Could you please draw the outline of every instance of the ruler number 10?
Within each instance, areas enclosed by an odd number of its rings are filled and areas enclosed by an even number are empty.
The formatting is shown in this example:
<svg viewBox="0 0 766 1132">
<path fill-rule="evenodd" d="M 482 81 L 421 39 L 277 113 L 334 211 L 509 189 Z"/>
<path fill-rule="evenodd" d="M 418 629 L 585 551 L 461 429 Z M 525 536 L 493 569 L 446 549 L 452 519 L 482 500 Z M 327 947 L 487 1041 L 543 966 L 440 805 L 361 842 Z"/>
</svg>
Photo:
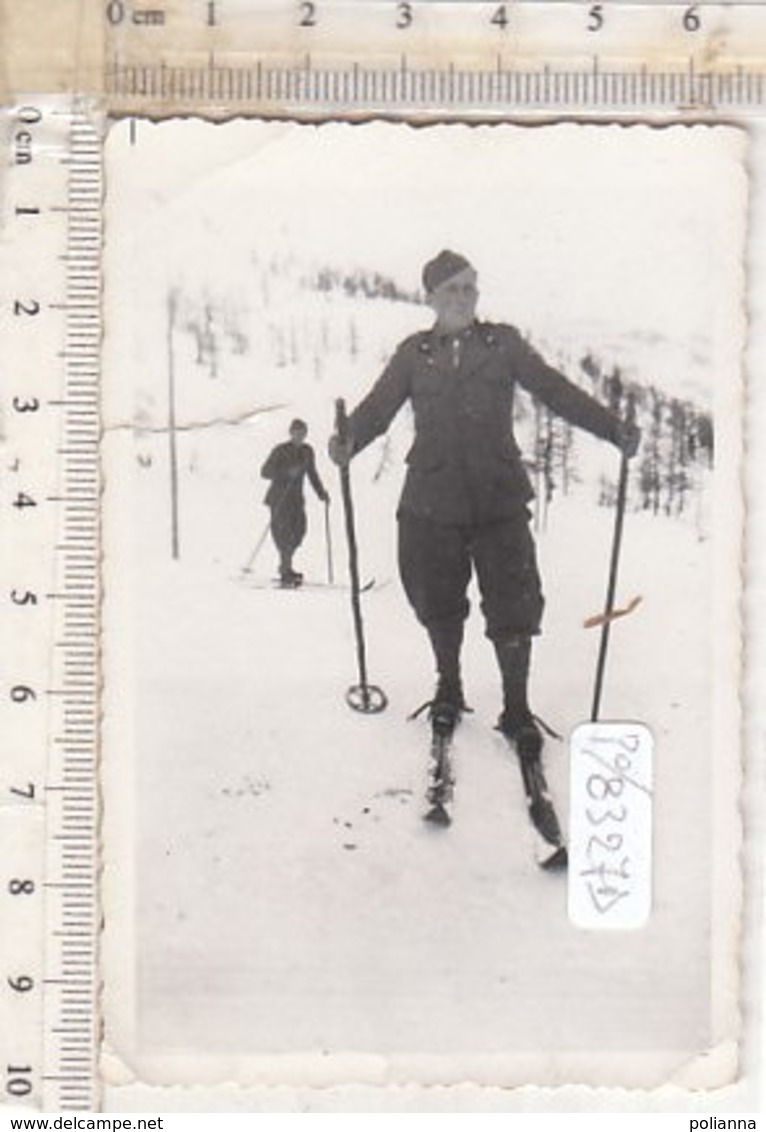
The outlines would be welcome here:
<svg viewBox="0 0 766 1132">
<path fill-rule="evenodd" d="M 29 1095 L 32 1091 L 32 1084 L 30 1079 L 33 1069 L 29 1066 L 14 1066 L 8 1065 L 6 1068 L 6 1091 L 10 1096 L 17 1097 L 23 1097 Z"/>
</svg>

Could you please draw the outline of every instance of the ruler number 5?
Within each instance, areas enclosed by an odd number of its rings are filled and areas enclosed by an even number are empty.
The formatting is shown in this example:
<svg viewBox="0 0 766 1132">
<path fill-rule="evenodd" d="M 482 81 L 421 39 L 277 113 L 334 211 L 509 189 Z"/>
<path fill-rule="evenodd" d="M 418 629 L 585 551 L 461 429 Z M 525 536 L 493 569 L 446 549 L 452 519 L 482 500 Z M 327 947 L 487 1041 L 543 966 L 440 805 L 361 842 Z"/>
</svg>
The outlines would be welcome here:
<svg viewBox="0 0 766 1132">
<path fill-rule="evenodd" d="M 604 24 L 604 20 L 603 5 L 599 3 L 592 6 L 589 11 L 588 31 L 592 32 L 597 32 L 601 30 Z"/>
<path fill-rule="evenodd" d="M 11 601 L 16 605 L 38 605 L 38 600 L 37 595 L 32 591 L 27 590 L 22 593 L 13 588 L 10 593 Z"/>
</svg>

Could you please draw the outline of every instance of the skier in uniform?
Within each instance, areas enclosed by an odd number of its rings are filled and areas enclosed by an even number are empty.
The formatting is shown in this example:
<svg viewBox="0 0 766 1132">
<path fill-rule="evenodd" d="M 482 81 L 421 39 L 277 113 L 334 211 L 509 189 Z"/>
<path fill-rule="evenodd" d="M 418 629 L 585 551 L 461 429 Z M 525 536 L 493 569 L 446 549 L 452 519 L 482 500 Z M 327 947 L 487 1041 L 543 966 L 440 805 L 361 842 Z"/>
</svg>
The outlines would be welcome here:
<svg viewBox="0 0 766 1132">
<path fill-rule="evenodd" d="M 293 569 L 292 558 L 305 537 L 307 526 L 303 488 L 306 475 L 321 502 L 329 503 L 329 496 L 317 472 L 313 448 L 306 442 L 308 430 L 304 421 L 295 418 L 289 427 L 289 440 L 278 445 L 271 451 L 261 470 L 262 477 L 271 481 L 264 500 L 271 512 L 270 526 L 272 537 L 280 555 L 279 576 L 281 584 L 286 587 L 299 586 L 304 576 Z"/>
<path fill-rule="evenodd" d="M 403 340 L 374 387 L 349 416 L 346 436 L 331 438 L 330 457 L 342 465 L 386 430 L 399 409 L 409 400 L 414 412 L 415 440 L 407 458 L 408 470 L 398 509 L 399 567 L 404 589 L 417 618 L 428 632 L 439 677 L 429 713 L 435 731 L 451 732 L 465 708 L 460 663 L 464 624 L 469 611 L 467 592 L 472 570 L 476 571 L 487 635 L 494 646 L 502 680 L 503 710 L 497 725 L 523 756 L 537 757 L 543 739 L 526 697 L 532 638 L 539 633 L 544 603 L 527 509 L 533 494 L 513 433 L 513 398 L 518 384 L 566 420 L 616 445 L 629 456 L 635 454 L 641 433 L 633 424 L 619 419 L 547 364 L 511 325 L 476 321 L 477 273 L 465 257 L 445 250 L 424 266 L 422 277 L 427 300 L 435 315 L 434 326 Z"/>
</svg>

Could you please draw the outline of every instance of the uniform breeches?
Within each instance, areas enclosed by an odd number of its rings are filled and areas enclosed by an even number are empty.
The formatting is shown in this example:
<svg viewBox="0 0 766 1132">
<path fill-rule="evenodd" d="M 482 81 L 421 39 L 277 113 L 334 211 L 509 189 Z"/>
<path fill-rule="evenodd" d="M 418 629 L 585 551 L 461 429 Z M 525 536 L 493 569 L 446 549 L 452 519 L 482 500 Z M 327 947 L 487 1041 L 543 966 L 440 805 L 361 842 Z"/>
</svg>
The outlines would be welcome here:
<svg viewBox="0 0 766 1132">
<path fill-rule="evenodd" d="M 544 603 L 527 510 L 523 509 L 517 515 L 488 524 L 467 526 L 445 525 L 405 512 L 399 514 L 399 567 L 406 594 L 420 622 L 427 627 L 465 620 L 469 611 L 467 591 L 474 568 L 476 573 L 488 638 L 497 640 L 516 635 L 527 636 L 539 633 Z"/>
<path fill-rule="evenodd" d="M 282 555 L 289 556 L 293 554 L 305 537 L 307 526 L 305 509 L 302 500 L 297 503 L 286 501 L 281 504 L 271 508 L 271 532 L 275 545 Z"/>
</svg>

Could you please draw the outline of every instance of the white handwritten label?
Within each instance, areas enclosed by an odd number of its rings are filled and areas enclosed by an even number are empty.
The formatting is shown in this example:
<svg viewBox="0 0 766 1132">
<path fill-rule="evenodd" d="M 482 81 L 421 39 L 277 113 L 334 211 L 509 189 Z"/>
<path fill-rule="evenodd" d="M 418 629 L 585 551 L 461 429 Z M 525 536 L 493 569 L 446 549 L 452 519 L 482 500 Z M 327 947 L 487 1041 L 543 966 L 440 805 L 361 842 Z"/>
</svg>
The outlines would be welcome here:
<svg viewBox="0 0 766 1132">
<path fill-rule="evenodd" d="M 602 722 L 581 724 L 573 731 L 570 742 L 571 766 L 568 896 L 569 919 L 579 928 L 628 930 L 640 928 L 647 922 L 651 907 L 652 883 L 652 774 L 653 736 L 645 725 L 626 722 Z"/>
</svg>

